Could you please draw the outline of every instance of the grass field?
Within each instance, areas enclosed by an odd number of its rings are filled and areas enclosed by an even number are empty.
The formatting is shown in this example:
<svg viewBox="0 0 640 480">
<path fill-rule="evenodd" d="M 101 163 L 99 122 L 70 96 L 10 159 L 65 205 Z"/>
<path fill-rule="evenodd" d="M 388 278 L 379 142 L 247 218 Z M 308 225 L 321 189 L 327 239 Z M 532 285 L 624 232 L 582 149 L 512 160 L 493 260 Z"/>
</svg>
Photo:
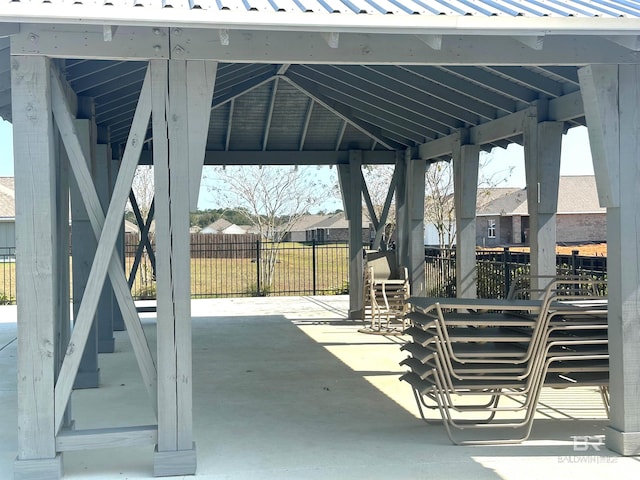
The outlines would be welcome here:
<svg viewBox="0 0 640 480">
<path fill-rule="evenodd" d="M 258 262 L 256 258 L 191 258 L 191 290 L 193 298 L 240 296 L 275 295 L 298 295 L 347 293 L 348 289 L 348 248 L 343 243 L 315 246 L 315 270 L 314 266 L 314 250 L 310 245 L 296 244 L 288 244 L 279 252 L 275 266 L 271 288 L 265 288 L 264 277 L 258 280 L 258 264 L 264 270 L 264 261 Z M 150 263 L 147 257 L 141 264 L 132 292 L 134 298 L 155 298 L 155 283 Z M 16 296 L 15 262 L 0 263 L 0 303 L 14 303 Z M 568 254 L 577 249 L 582 256 L 607 256 L 606 244 L 567 246 L 557 246 L 557 254 Z M 132 256 L 125 260 L 127 276 L 133 262 Z M 529 250 L 527 247 L 511 247 L 511 251 Z"/>
</svg>

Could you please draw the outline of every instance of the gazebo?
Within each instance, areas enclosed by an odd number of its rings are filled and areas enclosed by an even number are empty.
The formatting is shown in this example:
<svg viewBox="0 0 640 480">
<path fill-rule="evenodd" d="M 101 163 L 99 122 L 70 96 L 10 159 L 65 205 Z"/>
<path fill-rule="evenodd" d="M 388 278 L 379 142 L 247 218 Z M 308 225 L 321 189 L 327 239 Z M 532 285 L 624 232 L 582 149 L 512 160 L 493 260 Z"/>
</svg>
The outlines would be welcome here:
<svg viewBox="0 0 640 480">
<path fill-rule="evenodd" d="M 154 470 L 157 476 L 194 474 L 197 450 L 193 438 L 189 265 L 189 210 L 196 205 L 202 165 L 337 165 L 350 229 L 350 313 L 356 318 L 361 312 L 361 209 L 368 196 L 361 172 L 362 164 L 395 164 L 393 188 L 397 204 L 399 258 L 409 269 L 414 295 L 424 291 L 423 206 L 425 170 L 436 161 L 452 161 L 455 173 L 458 296 L 475 297 L 475 208 L 479 152 L 515 142 L 524 145 L 531 235 L 531 269 L 534 274 L 555 274 L 555 221 L 562 133 L 577 124 L 588 127 L 600 202 L 607 210 L 611 416 L 606 440 L 608 448 L 626 456 L 640 452 L 640 253 L 638 248 L 640 189 L 640 3 L 631 1 L 391 0 L 230 1 L 114 0 L 90 2 L 3 0 L 0 9 L 0 116 L 12 122 L 14 131 L 18 297 L 38 299 L 18 303 L 18 450 L 14 470 L 15 479 L 61 478 L 63 451 L 145 443 L 155 445 Z M 98 385 L 97 352 L 113 351 L 113 329 L 127 327 L 150 400 L 157 413 L 157 425 L 117 427 L 88 431 L 74 429 L 69 400 L 72 388 Z M 152 358 L 127 284 L 117 246 L 135 169 L 140 162 L 154 164 L 158 288 L 157 363 Z M 69 328 L 69 203 L 73 230 L 74 327 Z M 374 228 L 385 224 L 385 218 L 375 218 Z"/>
</svg>

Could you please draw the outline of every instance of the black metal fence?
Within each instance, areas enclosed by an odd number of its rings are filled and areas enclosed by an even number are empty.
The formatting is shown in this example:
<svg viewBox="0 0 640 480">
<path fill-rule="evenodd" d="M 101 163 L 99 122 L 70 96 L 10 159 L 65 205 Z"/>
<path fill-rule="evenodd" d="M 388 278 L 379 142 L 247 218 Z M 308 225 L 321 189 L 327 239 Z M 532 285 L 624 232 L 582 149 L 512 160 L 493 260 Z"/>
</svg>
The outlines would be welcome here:
<svg viewBox="0 0 640 480">
<path fill-rule="evenodd" d="M 237 235 L 225 236 L 195 235 L 191 236 L 191 286 L 192 298 L 304 295 L 320 295 L 344 293 L 348 291 L 348 243 L 297 243 L 293 242 L 281 243 L 266 242 L 250 237 Z M 155 298 L 155 267 L 146 253 L 140 260 L 137 274 L 132 285 L 132 295 L 137 298 Z M 125 253 L 127 272 L 134 263 L 136 245 L 127 245 Z"/>
<path fill-rule="evenodd" d="M 526 252 L 516 252 L 504 247 L 503 250 L 476 252 L 477 293 L 479 298 L 506 298 L 512 283 L 515 279 L 529 273 L 530 269 L 530 254 Z M 427 295 L 435 296 L 456 297 L 456 254 L 455 249 L 447 249 L 427 248 L 425 254 Z M 581 256 L 576 249 L 571 255 L 556 255 L 556 275 L 574 275 L 587 276 L 593 279 L 606 280 L 607 264 L 607 258 L 603 256 Z"/>
<path fill-rule="evenodd" d="M 207 239 L 200 242 L 192 236 L 191 275 L 192 298 L 300 295 L 326 295 L 348 293 L 349 249 L 347 243 L 287 243 L 275 244 L 252 239 L 247 241 L 213 242 Z M 480 251 L 476 252 L 478 296 L 482 298 L 505 298 L 514 279 L 529 272 L 530 256 L 528 252 L 518 252 L 506 248 L 498 251 Z M 427 296 L 456 296 L 455 251 L 427 248 L 425 253 Z M 607 258 L 600 256 L 582 256 L 576 250 L 570 255 L 557 255 L 557 274 L 575 274 L 606 280 Z M 0 304 L 16 303 L 15 248 L 0 248 Z M 155 298 L 155 272 L 150 257 L 145 253 L 140 260 L 132 287 L 133 298 Z M 134 261 L 137 245 L 127 244 L 125 250 L 125 271 L 128 276 Z"/>
<path fill-rule="evenodd" d="M 15 271 L 15 247 L 0 247 L 0 305 L 5 304 L 10 304 L 15 302 L 16 294 L 16 285 L 15 280 L 16 276 Z"/>
</svg>

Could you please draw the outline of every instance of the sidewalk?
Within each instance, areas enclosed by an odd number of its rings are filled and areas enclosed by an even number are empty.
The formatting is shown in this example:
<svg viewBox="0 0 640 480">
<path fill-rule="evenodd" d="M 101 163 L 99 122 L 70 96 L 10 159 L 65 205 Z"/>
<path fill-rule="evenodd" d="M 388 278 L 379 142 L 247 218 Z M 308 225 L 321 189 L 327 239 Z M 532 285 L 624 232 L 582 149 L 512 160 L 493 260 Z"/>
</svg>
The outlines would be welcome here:
<svg viewBox="0 0 640 480">
<path fill-rule="evenodd" d="M 192 302 L 193 332 L 194 432 L 198 455 L 198 470 L 197 479 L 468 479 L 640 479 L 640 461 L 618 457 L 606 450 L 575 451 L 572 436 L 601 435 L 606 424 L 597 393 L 579 391 L 580 401 L 567 402 L 572 390 L 547 392 L 530 440 L 520 445 L 481 447 L 452 446 L 441 426 L 428 425 L 419 419 L 410 387 L 397 379 L 402 370 L 397 364 L 404 356 L 399 347 L 400 338 L 357 334 L 358 325 L 346 320 L 347 296 L 197 300 Z M 73 396 L 73 413 L 77 428 L 155 423 L 125 332 L 116 332 L 116 353 L 100 355 L 101 389 L 76 391 Z M 16 376 L 15 307 L 0 307 L 0 430 L 0 478 L 10 478 L 16 453 Z M 144 447 L 64 453 L 65 479 L 130 479 L 153 478 L 152 448 Z M 142 314 L 151 349 L 155 351 L 155 314 Z"/>
</svg>

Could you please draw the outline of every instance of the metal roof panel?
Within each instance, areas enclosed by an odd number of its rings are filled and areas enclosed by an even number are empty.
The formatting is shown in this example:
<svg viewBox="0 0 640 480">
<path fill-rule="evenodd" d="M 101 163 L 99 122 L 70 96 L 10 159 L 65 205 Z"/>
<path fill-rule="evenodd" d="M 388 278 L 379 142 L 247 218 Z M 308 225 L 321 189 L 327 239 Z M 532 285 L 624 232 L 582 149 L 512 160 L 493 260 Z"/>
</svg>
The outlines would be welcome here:
<svg viewBox="0 0 640 480">
<path fill-rule="evenodd" d="M 117 12 L 120 16 L 123 10 L 130 9 L 192 11 L 194 15 L 201 15 L 203 11 L 233 11 L 238 12 L 249 11 L 262 12 L 334 14 L 351 15 L 395 15 L 496 16 L 609 17 L 640 17 L 640 5 L 636 2 L 621 0 L 49 0 L 45 2 L 28 0 L 0 0 L 0 5 L 27 6 L 35 10 L 47 6 L 64 6 L 65 13 L 58 8 L 47 13 L 53 18 L 58 14 L 62 15 L 70 11 L 98 13 L 106 19 Z M 5 12 L 9 13 L 9 8 L 1 7 Z"/>
</svg>

